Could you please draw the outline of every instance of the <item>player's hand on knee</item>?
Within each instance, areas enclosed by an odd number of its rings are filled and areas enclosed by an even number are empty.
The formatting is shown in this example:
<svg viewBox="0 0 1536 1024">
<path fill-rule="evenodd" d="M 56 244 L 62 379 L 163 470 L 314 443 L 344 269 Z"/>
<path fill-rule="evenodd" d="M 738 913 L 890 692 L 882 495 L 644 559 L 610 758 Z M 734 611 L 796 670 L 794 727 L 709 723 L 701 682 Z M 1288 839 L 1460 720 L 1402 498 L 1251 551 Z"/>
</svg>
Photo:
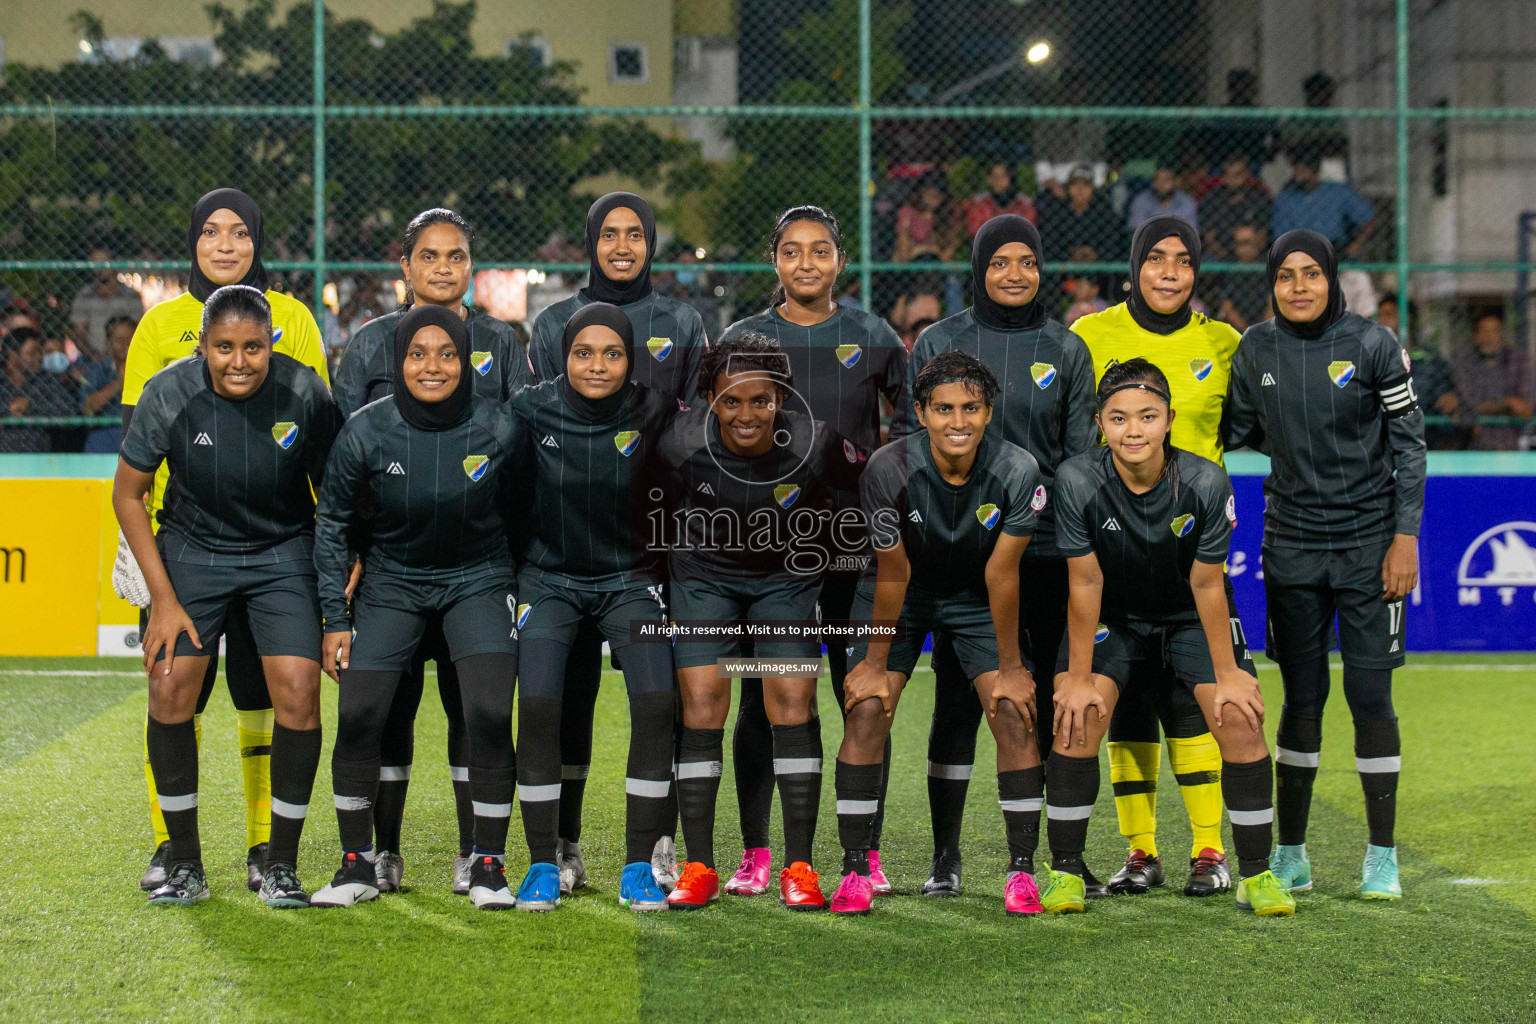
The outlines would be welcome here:
<svg viewBox="0 0 1536 1024">
<path fill-rule="evenodd" d="M 323 634 L 321 664 L 323 671 L 335 681 L 339 681 L 338 665 L 341 670 L 349 669 L 350 651 L 352 635 L 349 631 L 329 632 Z"/>
<path fill-rule="evenodd" d="M 1100 717 L 1107 717 L 1107 706 L 1102 696 L 1094 685 L 1091 676 L 1075 676 L 1069 673 L 1061 677 L 1054 694 L 1055 711 L 1053 733 L 1058 736 L 1065 735 L 1069 747 L 1086 746 L 1089 708 L 1096 708 Z"/>
<path fill-rule="evenodd" d="M 845 679 L 844 686 L 844 712 L 851 712 L 856 705 L 866 700 L 878 697 L 880 690 L 886 686 L 886 673 L 883 667 L 876 666 L 866 658 L 853 667 Z"/>
<path fill-rule="evenodd" d="M 1219 727 L 1223 725 L 1223 710 L 1227 704 L 1237 709 L 1253 730 L 1258 731 L 1262 726 L 1265 710 L 1261 691 L 1256 677 L 1237 667 L 1217 673 L 1213 713 L 1215 724 Z"/>
<path fill-rule="evenodd" d="M 999 705 L 1003 700 L 1009 701 L 1017 708 L 1027 727 L 1032 728 L 1036 715 L 1036 688 L 1032 675 L 1022 666 L 1000 669 L 995 673 L 991 690 L 988 696 L 986 709 L 989 717 L 996 717 Z"/>
<path fill-rule="evenodd" d="M 181 633 L 187 633 L 194 646 L 201 650 L 202 644 L 194 623 L 177 601 L 156 601 L 151 607 L 149 621 L 142 638 L 141 645 L 146 671 L 152 671 L 157 657 L 164 650 L 164 675 L 170 675 L 173 667 L 175 646 Z"/>
</svg>

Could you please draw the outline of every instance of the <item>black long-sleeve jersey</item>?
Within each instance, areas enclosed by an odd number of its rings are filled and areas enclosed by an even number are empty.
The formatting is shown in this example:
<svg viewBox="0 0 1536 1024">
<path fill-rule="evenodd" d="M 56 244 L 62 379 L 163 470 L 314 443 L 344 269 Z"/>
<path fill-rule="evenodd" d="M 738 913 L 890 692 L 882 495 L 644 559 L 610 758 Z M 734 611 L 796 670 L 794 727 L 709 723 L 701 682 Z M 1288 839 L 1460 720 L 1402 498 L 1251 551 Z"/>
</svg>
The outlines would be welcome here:
<svg viewBox="0 0 1536 1024">
<path fill-rule="evenodd" d="M 610 413 L 595 420 L 568 400 L 565 380 L 557 378 L 521 392 L 510 407 L 522 426 L 522 440 L 529 448 L 533 477 L 518 483 L 518 490 L 531 486 L 531 513 L 520 562 L 566 577 L 569 582 L 595 590 L 621 589 L 637 583 L 659 583 L 664 571 L 664 552 L 650 544 L 651 512 L 665 507 L 658 495 L 662 482 L 655 451 L 666 426 L 678 413 L 675 402 L 642 385 L 630 383 L 625 401 Z"/>
<path fill-rule="evenodd" d="M 1065 461 L 1058 469 L 1055 501 L 1061 553 L 1068 558 L 1096 554 L 1103 577 L 1101 620 L 1108 622 L 1199 623 L 1189 579 L 1192 563 L 1222 564 L 1227 557 L 1237 510 L 1230 480 L 1220 465 L 1183 449 L 1172 448 L 1172 458 L 1161 479 L 1146 494 L 1134 494 L 1117 475 L 1110 449 L 1100 448 Z"/>
<path fill-rule="evenodd" d="M 987 434 L 1025 449 L 1036 459 L 1047 494 L 1052 491 L 1059 463 L 1093 447 L 1096 439 L 1093 359 L 1081 338 L 1053 319 L 1036 328 L 1004 331 L 981 324 L 970 308 L 930 326 L 916 341 L 908 368 L 908 389 L 913 389 L 917 373 L 933 356 L 952 350 L 970 353 L 991 369 L 1001 385 Z M 1059 554 L 1052 501 L 1041 512 L 1029 550 L 1032 555 L 1051 556 Z M 892 437 L 898 436 L 893 423 Z"/>
<path fill-rule="evenodd" d="M 1409 358 L 1390 329 L 1348 312 L 1317 339 L 1306 340 L 1290 334 L 1272 319 L 1247 330 L 1235 354 L 1223 431 L 1228 450 L 1247 444 L 1271 456 L 1271 470 L 1263 485 L 1266 497 L 1265 542 L 1310 549 L 1341 550 L 1381 543 L 1395 534 L 1418 535 L 1423 508 L 1426 473 L 1425 422 L 1414 391 Z"/>
<path fill-rule="evenodd" d="M 697 405 L 697 377 L 708 343 L 701 316 L 691 306 L 671 297 L 653 293 L 638 301 L 620 307 L 633 325 L 634 343 L 630 350 L 631 379 L 677 402 L 681 406 Z M 562 337 L 566 324 L 577 311 L 592 302 L 585 290 L 544 310 L 534 322 L 530 344 L 531 365 L 539 382 L 551 381 L 566 372 L 562 359 Z"/>
<path fill-rule="evenodd" d="M 311 558 L 315 504 L 311 486 L 320 482 L 342 418 L 316 371 L 284 355 L 272 353 L 266 378 L 249 398 L 230 401 L 213 390 L 205 358 L 196 355 L 173 364 L 148 380 L 121 448 L 121 459 L 134 468 L 151 474 L 166 462 L 171 475 L 158 517 L 165 558 L 213 566 L 251 566 Z"/>
<path fill-rule="evenodd" d="M 365 405 L 392 394 L 395 380 L 392 343 L 395 330 L 409 309 L 403 308 L 366 322 L 352 338 L 338 363 L 332 392 L 344 416 L 349 416 Z M 497 403 L 507 402 L 519 389 L 532 384 L 534 380 L 526 348 L 510 325 L 469 305 L 465 322 L 469 337 L 470 349 L 469 365 L 463 371 L 474 373 L 475 397 Z"/>
<path fill-rule="evenodd" d="M 393 399 L 383 399 L 366 406 L 346 421 L 331 452 L 316 512 L 315 550 L 322 614 L 329 629 L 345 628 L 350 621 L 345 594 L 350 552 L 366 549 L 365 572 L 428 582 L 466 582 L 492 568 L 510 567 L 513 561 L 507 512 L 518 506 L 509 493 L 529 472 L 519 461 L 524 449 L 518 421 L 505 406 L 476 401 L 469 419 L 454 427 L 437 431 L 414 428 L 403 419 Z"/>
<path fill-rule="evenodd" d="M 909 586 L 987 603 L 985 568 L 1000 535 L 1032 537 L 1047 499 L 1036 458 L 1023 448 L 985 433 L 968 479 L 959 486 L 946 482 L 933 460 L 927 431 L 890 443 L 873 455 L 861 481 L 861 504 L 870 523 L 871 540 L 878 549 L 887 550 L 901 542 L 910 564 Z M 864 577 L 868 580 L 876 579 L 876 564 L 872 562 Z"/>
</svg>

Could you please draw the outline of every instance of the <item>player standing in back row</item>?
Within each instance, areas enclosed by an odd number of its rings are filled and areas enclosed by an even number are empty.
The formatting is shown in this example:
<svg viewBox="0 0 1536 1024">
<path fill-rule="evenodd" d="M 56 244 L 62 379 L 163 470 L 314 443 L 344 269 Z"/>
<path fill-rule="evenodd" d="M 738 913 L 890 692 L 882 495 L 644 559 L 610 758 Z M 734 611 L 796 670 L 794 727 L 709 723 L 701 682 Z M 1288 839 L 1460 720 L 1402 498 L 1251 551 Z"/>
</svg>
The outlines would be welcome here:
<svg viewBox="0 0 1536 1024">
<path fill-rule="evenodd" d="M 1417 539 L 1424 500 L 1426 465 L 1423 416 L 1414 391 L 1409 357 L 1390 330 L 1347 311 L 1331 243 L 1318 233 L 1298 229 L 1280 237 L 1269 252 L 1268 271 L 1277 316 L 1246 331 L 1234 362 L 1226 437 L 1229 446 L 1251 445 L 1270 455 L 1263 548 L 1269 655 L 1280 664 L 1286 697 L 1278 735 L 1279 844 L 1270 861 L 1274 874 L 1294 891 L 1310 889 L 1313 878 L 1304 842 L 1312 788 L 1319 764 L 1322 714 L 1330 686 L 1328 658 L 1337 616 L 1337 639 L 1344 661 L 1343 686 L 1354 721 L 1356 766 L 1365 796 L 1369 834 L 1360 892 L 1366 898 L 1397 899 L 1401 897 L 1394 837 L 1396 793 L 1401 761 L 1399 732 L 1391 698 L 1391 672 L 1405 662 L 1405 599 L 1418 583 Z"/>
</svg>

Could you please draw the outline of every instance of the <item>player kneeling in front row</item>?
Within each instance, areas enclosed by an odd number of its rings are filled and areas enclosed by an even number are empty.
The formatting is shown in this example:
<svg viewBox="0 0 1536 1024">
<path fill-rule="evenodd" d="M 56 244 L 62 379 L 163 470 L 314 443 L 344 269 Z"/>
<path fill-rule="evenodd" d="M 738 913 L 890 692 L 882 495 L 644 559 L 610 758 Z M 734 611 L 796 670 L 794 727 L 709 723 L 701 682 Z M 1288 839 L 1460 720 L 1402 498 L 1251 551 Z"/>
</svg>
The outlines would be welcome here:
<svg viewBox="0 0 1536 1024">
<path fill-rule="evenodd" d="M 1220 748 L 1223 761 L 1221 782 L 1241 871 L 1237 907 L 1265 916 L 1294 914 L 1295 901 L 1266 866 L 1273 823 L 1273 768 L 1262 730 L 1264 704 L 1236 618 L 1230 618 L 1223 574 L 1236 512 L 1230 480 L 1217 464 L 1170 445 L 1172 417 L 1167 379 L 1157 367 L 1138 357 L 1108 369 L 1098 385 L 1099 423 L 1108 446 L 1067 460 L 1058 470 L 1055 503 L 1061 549 L 1068 559 L 1070 579 L 1068 647 L 1058 664 L 1055 693 L 1055 739 L 1049 763 L 1048 835 L 1054 867 L 1042 903 L 1053 914 L 1084 910 L 1083 854 L 1088 822 L 1100 785 L 1098 752 L 1120 691 L 1139 663 L 1166 657 L 1176 677 L 1194 692 Z"/>
<path fill-rule="evenodd" d="M 985 708 L 997 747 L 998 789 L 1010 854 L 1004 904 L 1009 915 L 1037 913 L 1042 908 L 1032 875 L 1045 778 L 1034 730 L 1034 684 L 1019 647 L 1020 561 L 1046 499 L 1037 462 L 1026 450 L 985 434 L 999 386 L 991 370 L 971 355 L 953 350 L 933 357 L 916 377 L 913 396 L 922 431 L 887 446 L 873 456 L 861 484 L 861 500 L 876 553 L 874 573 L 859 584 L 852 621 L 901 626 L 900 640 L 870 638 L 855 644 L 845 690 L 847 717 L 836 769 L 837 812 L 844 855 L 843 878 L 830 907 L 834 913 L 856 915 L 870 912 L 873 894 L 868 857 L 882 780 L 884 747 L 900 697 L 929 633 L 941 629 L 953 638 L 957 656 Z"/>
<path fill-rule="evenodd" d="M 272 350 L 271 308 L 255 288 L 235 284 L 214 291 L 204 306 L 198 355 L 174 364 L 149 380 L 124 441 L 113 487 L 114 510 L 153 597 L 143 648 L 149 683 L 148 754 L 170 841 L 168 878 L 150 893 L 150 903 L 182 906 L 208 898 L 198 830 L 198 754 L 193 717 L 209 658 L 217 648 L 233 603 L 244 601 L 275 712 L 271 759 L 272 827 L 259 895 L 271 907 L 300 907 L 310 903 L 296 873 L 298 846 L 321 749 L 319 702 L 319 615 L 312 564 L 314 497 L 341 419 L 324 384 L 312 369 Z M 162 462 L 172 471 L 156 540 L 143 500 Z"/>
</svg>

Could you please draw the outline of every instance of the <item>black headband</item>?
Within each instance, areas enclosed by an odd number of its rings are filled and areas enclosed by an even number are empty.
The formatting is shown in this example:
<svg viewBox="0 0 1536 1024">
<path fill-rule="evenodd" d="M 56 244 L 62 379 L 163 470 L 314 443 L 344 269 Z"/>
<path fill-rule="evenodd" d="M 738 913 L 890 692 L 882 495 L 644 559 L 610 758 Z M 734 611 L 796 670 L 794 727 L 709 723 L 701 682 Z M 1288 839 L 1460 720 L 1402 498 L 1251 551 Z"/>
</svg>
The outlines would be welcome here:
<svg viewBox="0 0 1536 1024">
<path fill-rule="evenodd" d="M 1171 397 L 1161 389 L 1149 383 L 1140 381 L 1131 381 L 1114 387 L 1098 397 L 1098 407 L 1102 409 L 1110 397 L 1122 391 L 1134 389 L 1144 390 L 1160 398 L 1171 407 Z"/>
</svg>

